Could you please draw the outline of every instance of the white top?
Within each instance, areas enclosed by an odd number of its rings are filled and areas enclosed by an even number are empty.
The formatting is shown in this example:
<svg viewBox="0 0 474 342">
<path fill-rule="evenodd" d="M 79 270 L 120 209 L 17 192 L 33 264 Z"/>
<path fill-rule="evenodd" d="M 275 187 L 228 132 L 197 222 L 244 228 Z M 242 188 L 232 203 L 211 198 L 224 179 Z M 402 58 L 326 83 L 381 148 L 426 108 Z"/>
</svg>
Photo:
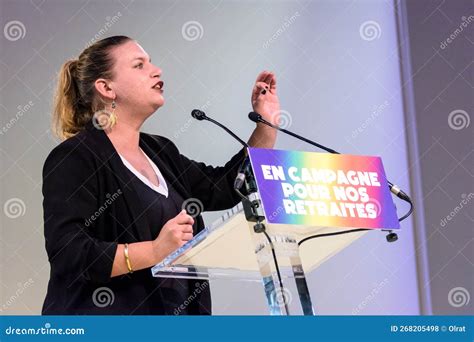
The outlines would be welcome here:
<svg viewBox="0 0 474 342">
<path fill-rule="evenodd" d="M 166 182 L 162 174 L 158 168 L 152 160 L 140 149 L 147 159 L 155 173 L 159 181 L 159 186 L 156 186 L 152 183 L 144 176 L 133 167 L 123 156 L 119 154 L 120 158 L 121 158 L 124 165 L 133 173 L 145 184 L 155 191 L 163 195 L 167 198 L 168 196 L 168 190 Z"/>
</svg>

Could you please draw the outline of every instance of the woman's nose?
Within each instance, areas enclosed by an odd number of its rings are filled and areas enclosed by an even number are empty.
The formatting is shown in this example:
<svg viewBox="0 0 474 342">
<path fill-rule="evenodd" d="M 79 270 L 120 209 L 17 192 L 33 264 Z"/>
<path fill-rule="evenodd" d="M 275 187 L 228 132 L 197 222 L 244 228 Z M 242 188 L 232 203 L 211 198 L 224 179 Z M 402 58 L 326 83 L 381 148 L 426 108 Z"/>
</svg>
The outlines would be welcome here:
<svg viewBox="0 0 474 342">
<path fill-rule="evenodd" d="M 152 77 L 161 77 L 162 73 L 162 72 L 161 68 L 154 66 L 153 73 L 152 72 Z"/>
</svg>

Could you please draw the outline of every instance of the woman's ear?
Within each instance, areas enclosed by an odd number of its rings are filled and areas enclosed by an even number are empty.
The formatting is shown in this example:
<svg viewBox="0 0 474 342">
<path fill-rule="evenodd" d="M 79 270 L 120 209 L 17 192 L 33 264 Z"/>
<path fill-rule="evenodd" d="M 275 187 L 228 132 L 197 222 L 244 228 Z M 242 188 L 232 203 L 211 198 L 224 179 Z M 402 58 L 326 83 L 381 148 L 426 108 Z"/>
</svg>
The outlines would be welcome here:
<svg viewBox="0 0 474 342">
<path fill-rule="evenodd" d="M 102 78 L 100 78 L 95 81 L 94 85 L 97 92 L 104 98 L 106 98 L 112 100 L 116 98 L 116 96 L 115 92 L 110 86 L 110 81 Z"/>
</svg>

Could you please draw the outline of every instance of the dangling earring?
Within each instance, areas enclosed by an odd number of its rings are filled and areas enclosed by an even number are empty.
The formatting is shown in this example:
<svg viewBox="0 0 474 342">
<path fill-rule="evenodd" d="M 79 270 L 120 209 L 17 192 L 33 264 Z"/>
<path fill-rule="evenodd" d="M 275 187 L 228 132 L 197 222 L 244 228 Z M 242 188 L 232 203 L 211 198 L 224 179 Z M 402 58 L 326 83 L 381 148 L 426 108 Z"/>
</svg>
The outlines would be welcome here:
<svg viewBox="0 0 474 342">
<path fill-rule="evenodd" d="M 112 109 L 112 113 L 110 113 L 109 121 L 109 125 L 111 129 L 117 122 L 117 117 L 115 113 L 116 105 L 116 104 L 115 100 L 113 100 L 111 105 Z"/>
<path fill-rule="evenodd" d="M 105 108 L 98 111 L 94 113 L 93 118 L 93 123 L 96 128 L 99 129 L 103 130 L 110 129 L 117 123 L 117 116 L 115 113 L 116 105 L 117 107 L 115 100 L 113 100 L 111 104 L 112 109 L 112 113 Z"/>
</svg>

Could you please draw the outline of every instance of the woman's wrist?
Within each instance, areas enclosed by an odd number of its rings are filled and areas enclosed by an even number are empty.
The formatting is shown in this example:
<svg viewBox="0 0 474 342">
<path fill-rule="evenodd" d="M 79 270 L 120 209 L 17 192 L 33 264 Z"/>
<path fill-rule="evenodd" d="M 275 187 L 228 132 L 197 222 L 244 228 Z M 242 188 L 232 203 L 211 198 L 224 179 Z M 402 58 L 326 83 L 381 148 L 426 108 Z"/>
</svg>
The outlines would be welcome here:
<svg viewBox="0 0 474 342">
<path fill-rule="evenodd" d="M 273 128 L 266 125 L 262 123 L 257 123 L 255 128 L 248 142 L 251 147 L 268 148 L 273 148 L 275 144 L 277 135 L 277 131 Z"/>
<path fill-rule="evenodd" d="M 164 257 L 160 251 L 160 242 L 159 238 L 155 238 L 157 239 L 151 241 L 151 246 L 153 258 L 153 264 L 155 265 L 162 261 L 164 258 Z"/>
</svg>

